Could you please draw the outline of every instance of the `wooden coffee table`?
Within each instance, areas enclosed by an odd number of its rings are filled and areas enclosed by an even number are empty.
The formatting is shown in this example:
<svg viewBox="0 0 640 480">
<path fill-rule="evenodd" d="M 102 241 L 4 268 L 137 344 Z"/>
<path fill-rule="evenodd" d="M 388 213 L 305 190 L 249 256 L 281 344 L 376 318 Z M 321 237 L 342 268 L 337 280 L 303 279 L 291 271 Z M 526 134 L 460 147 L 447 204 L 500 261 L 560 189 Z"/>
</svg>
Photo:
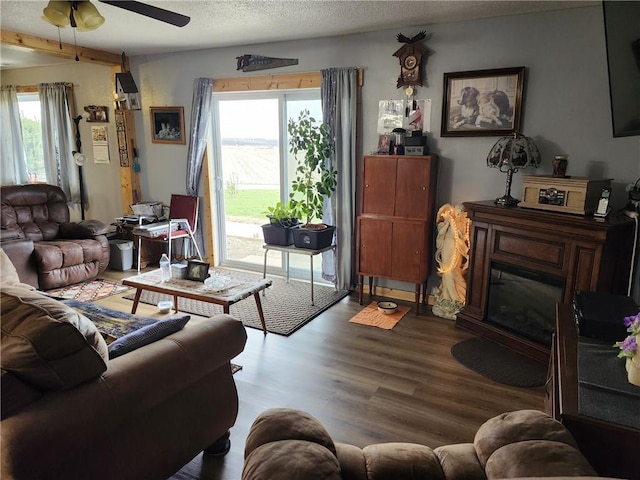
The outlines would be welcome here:
<svg viewBox="0 0 640 480">
<path fill-rule="evenodd" d="M 229 306 L 253 295 L 255 301 L 264 335 L 266 335 L 267 331 L 259 293 L 273 284 L 271 280 L 261 279 L 226 270 L 222 271 L 215 269 L 210 269 L 210 274 L 215 275 L 217 271 L 226 276 L 230 277 L 231 281 L 228 287 L 221 291 L 214 291 L 201 282 L 182 279 L 173 279 L 163 282 L 161 278 L 161 271 L 159 269 L 123 279 L 121 283 L 137 289 L 135 295 L 131 312 L 132 314 L 136 312 L 142 291 L 146 290 L 173 296 L 174 311 L 178 313 L 178 297 L 187 298 L 199 301 L 221 305 L 225 314 L 229 314 Z"/>
</svg>

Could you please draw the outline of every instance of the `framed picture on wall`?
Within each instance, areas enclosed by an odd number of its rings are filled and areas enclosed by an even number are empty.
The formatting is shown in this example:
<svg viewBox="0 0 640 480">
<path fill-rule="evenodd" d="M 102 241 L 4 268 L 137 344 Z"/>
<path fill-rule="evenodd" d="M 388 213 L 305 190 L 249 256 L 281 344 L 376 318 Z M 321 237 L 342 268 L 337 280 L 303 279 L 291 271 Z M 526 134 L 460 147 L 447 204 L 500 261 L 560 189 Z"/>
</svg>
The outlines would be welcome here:
<svg viewBox="0 0 640 480">
<path fill-rule="evenodd" d="M 84 107 L 85 112 L 87 112 L 86 121 L 89 122 L 108 122 L 108 107 L 102 106 L 89 105 Z"/>
<path fill-rule="evenodd" d="M 185 144 L 184 119 L 184 111 L 183 107 L 150 107 L 151 118 L 152 140 L 153 143 L 169 144 Z"/>
<path fill-rule="evenodd" d="M 508 68 L 451 73 L 444 73 L 444 86 L 441 136 L 501 136 L 520 129 L 525 67 Z"/>
</svg>

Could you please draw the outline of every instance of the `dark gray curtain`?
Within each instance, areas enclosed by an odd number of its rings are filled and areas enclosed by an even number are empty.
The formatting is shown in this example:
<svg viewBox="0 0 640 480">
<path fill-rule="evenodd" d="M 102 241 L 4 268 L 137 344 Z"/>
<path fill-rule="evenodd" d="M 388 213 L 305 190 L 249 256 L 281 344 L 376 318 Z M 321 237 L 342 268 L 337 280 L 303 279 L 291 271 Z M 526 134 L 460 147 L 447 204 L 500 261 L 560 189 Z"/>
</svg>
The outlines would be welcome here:
<svg viewBox="0 0 640 480">
<path fill-rule="evenodd" d="M 211 119 L 212 106 L 213 102 L 213 79 L 209 78 L 199 78 L 194 81 L 194 86 L 191 115 L 191 132 L 189 144 L 187 170 L 186 190 L 188 195 L 198 195 L 201 177 L 203 157 L 206 146 L 207 135 Z M 206 256 L 206 248 L 203 240 L 202 207 L 199 210 L 198 227 L 194 235 L 197 242 L 203 255 Z"/>
<path fill-rule="evenodd" d="M 75 148 L 75 140 L 70 111 L 70 102 L 69 97 L 71 90 L 66 83 L 54 83 L 50 84 L 40 84 L 38 87 L 41 106 L 41 121 L 45 168 L 47 176 L 47 182 L 59 186 L 65 194 L 68 202 L 80 204 L 80 183 L 78 169 L 73 158 L 73 152 Z"/>
<path fill-rule="evenodd" d="M 324 203 L 323 222 L 336 226 L 336 254 L 330 251 L 323 254 L 323 278 L 335 282 L 339 289 L 351 289 L 355 284 L 354 260 L 355 256 L 355 216 L 356 142 L 357 84 L 358 69 L 353 67 L 346 68 L 333 68 L 321 70 L 321 95 L 323 115 L 323 121 L 328 124 L 334 139 L 334 154 L 330 162 L 338 172 L 338 181 L 336 192 Z"/>
</svg>

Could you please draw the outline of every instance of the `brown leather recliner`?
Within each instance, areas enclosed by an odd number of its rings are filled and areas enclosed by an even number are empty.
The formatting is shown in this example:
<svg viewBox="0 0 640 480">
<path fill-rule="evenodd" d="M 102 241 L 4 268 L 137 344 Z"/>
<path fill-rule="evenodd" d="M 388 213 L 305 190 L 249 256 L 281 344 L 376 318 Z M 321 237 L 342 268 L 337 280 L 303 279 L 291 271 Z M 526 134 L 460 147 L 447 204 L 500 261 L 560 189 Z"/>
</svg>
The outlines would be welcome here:
<svg viewBox="0 0 640 480">
<path fill-rule="evenodd" d="M 521 478 L 597 478 L 597 473 L 578 449 L 575 439 L 561 423 L 540 411 L 524 410 L 504 413 L 488 420 L 479 428 L 472 443 L 445 445 L 432 449 L 425 445 L 398 442 L 368 445 L 363 448 L 350 444 L 335 442 L 320 422 L 309 413 L 289 408 L 274 408 L 261 413 L 250 428 L 245 447 L 245 462 L 241 480 L 414 480 L 419 479 L 450 480 L 483 480 Z"/>
<path fill-rule="evenodd" d="M 70 222 L 70 214 L 65 195 L 58 186 L 43 184 L 0 186 L 1 209 L 0 218 L 0 245 L 16 265 L 21 281 L 44 291 L 92 279 L 107 268 L 110 256 L 109 244 L 106 235 L 108 226 L 97 220 L 90 220 L 79 222 Z"/>
</svg>

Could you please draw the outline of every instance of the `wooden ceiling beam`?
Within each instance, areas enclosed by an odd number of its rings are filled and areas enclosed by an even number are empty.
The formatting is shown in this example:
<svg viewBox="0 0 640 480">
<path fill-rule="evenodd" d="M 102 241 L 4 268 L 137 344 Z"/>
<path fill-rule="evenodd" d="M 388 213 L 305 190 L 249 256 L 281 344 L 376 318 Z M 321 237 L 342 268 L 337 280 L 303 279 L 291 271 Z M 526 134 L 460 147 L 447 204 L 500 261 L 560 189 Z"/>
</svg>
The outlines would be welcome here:
<svg viewBox="0 0 640 480">
<path fill-rule="evenodd" d="M 0 30 L 2 44 L 27 48 L 39 53 L 53 55 L 59 57 L 75 60 L 76 52 L 80 62 L 95 63 L 110 66 L 117 66 L 121 65 L 122 61 L 121 55 L 99 50 L 74 45 L 66 43 L 59 43 L 58 41 L 34 36 L 22 33 L 5 30 Z"/>
</svg>

